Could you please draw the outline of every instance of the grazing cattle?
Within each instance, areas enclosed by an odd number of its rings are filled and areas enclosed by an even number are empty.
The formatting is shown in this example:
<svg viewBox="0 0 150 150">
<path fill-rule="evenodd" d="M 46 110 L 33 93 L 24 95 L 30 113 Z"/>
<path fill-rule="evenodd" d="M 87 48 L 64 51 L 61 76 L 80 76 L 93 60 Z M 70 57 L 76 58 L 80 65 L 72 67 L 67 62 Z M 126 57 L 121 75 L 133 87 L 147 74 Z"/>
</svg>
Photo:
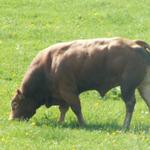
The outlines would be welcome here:
<svg viewBox="0 0 150 150">
<path fill-rule="evenodd" d="M 136 100 L 135 99 L 135 90 L 137 87 L 150 110 L 150 51 L 149 53 L 150 47 L 146 42 L 139 40 L 132 40 L 121 38 L 99 38 L 101 39 L 78 40 L 70 42 L 61 43 L 51 46 L 46 49 L 42 51 L 34 58 L 25 75 L 21 85 L 13 99 L 11 103 L 12 110 L 10 115 L 10 119 L 28 119 L 34 115 L 37 109 L 42 105 L 49 107 L 53 105 L 59 105 L 60 112 L 60 116 L 59 121 L 62 122 L 64 121 L 65 115 L 69 107 L 70 107 L 77 117 L 80 124 L 84 124 L 84 119 L 81 110 L 79 95 L 81 93 L 84 91 L 93 89 L 98 91 L 102 97 L 111 89 L 120 85 L 122 98 L 125 103 L 126 109 L 126 114 L 124 122 L 124 128 L 129 128 L 130 123 Z"/>
</svg>

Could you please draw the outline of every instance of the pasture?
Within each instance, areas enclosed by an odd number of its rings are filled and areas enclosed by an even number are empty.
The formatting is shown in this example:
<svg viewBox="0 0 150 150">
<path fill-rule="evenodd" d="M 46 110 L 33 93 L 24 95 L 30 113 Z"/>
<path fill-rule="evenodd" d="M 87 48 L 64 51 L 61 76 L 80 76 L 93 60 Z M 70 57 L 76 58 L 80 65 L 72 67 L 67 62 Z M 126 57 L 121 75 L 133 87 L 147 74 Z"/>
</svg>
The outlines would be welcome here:
<svg viewBox="0 0 150 150">
<path fill-rule="evenodd" d="M 147 107 L 138 94 L 136 93 L 137 101 L 129 132 L 123 132 L 121 129 L 125 113 L 125 109 L 124 104 L 121 99 L 119 91 L 113 90 L 110 92 L 102 99 L 96 91 L 87 91 L 80 95 L 83 113 L 86 120 L 86 125 L 82 127 L 78 126 L 75 116 L 70 109 L 67 114 L 65 123 L 61 125 L 57 123 L 59 112 L 57 107 L 53 107 L 48 109 L 43 106 L 37 112 L 29 122 L 8 121 L 8 118 L 10 110 L 10 101 L 16 90 L 19 86 L 26 70 L 35 55 L 41 50 L 52 44 L 63 41 L 70 41 L 75 39 L 105 37 L 121 36 L 133 39 L 141 39 L 150 42 L 150 13 L 149 8 L 150 4 L 150 0 L 131 0 L 133 1 L 124 0 L 53 0 L 0 0 L 0 150 L 27 150 L 25 149 L 34 150 L 97 150 L 101 149 L 108 150 L 150 150 L 150 115 Z"/>
</svg>

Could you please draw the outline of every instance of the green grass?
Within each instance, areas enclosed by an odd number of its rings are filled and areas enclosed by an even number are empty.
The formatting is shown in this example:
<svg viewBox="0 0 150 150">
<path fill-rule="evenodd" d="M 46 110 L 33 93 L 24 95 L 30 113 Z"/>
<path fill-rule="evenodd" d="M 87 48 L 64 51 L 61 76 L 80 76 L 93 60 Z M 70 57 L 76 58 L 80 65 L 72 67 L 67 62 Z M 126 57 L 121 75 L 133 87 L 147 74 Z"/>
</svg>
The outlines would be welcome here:
<svg viewBox="0 0 150 150">
<path fill-rule="evenodd" d="M 42 49 L 60 41 L 65 41 L 82 38 L 110 37 L 115 36 L 122 36 L 134 39 L 142 39 L 146 41 L 150 41 L 150 13 L 149 8 L 150 4 L 150 0 L 131 0 L 133 1 L 124 0 L 71 0 L 0 0 L 0 150 L 27 150 L 25 149 L 34 150 L 89 150 L 93 149 L 116 150 L 146 150 L 150 149 L 150 116 L 147 107 L 137 94 L 137 102 L 130 130 L 127 132 L 120 131 L 124 117 L 125 110 L 123 102 L 120 99 L 116 100 L 116 94 L 112 91 L 102 100 L 96 91 L 86 92 L 81 95 L 81 100 L 83 111 L 87 124 L 83 127 L 78 127 L 74 114 L 70 110 L 67 114 L 66 121 L 63 125 L 58 125 L 57 120 L 59 114 L 57 106 L 49 109 L 42 107 L 38 110 L 37 114 L 28 122 L 12 122 L 8 121 L 8 117 L 10 110 L 10 101 L 20 83 L 28 65 L 29 65 L 34 56 Z"/>
</svg>

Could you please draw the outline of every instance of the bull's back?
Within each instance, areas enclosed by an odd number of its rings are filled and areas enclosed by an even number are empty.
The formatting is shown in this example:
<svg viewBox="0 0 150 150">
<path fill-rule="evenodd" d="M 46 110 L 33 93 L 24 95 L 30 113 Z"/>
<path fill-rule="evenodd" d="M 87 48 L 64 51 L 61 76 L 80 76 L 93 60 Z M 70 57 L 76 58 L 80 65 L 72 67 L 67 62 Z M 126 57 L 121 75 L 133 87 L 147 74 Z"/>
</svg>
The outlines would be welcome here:
<svg viewBox="0 0 150 150">
<path fill-rule="evenodd" d="M 78 88 L 82 90 L 91 89 L 102 88 L 106 86 L 106 84 L 110 85 L 110 88 L 119 84 L 122 78 L 124 71 L 127 66 L 130 66 L 132 68 L 128 70 L 133 73 L 132 69 L 138 66 L 141 68 L 143 67 L 143 62 L 144 62 L 141 56 L 137 54 L 136 55 L 136 50 L 130 45 L 134 45 L 135 44 L 131 41 L 124 41 L 114 38 L 116 39 L 95 40 L 88 42 L 90 41 L 77 41 L 71 44 L 67 50 L 62 54 L 59 56 L 57 68 L 57 74 L 58 78 L 65 78 L 66 81 L 70 80 L 71 82 L 76 84 Z"/>
</svg>

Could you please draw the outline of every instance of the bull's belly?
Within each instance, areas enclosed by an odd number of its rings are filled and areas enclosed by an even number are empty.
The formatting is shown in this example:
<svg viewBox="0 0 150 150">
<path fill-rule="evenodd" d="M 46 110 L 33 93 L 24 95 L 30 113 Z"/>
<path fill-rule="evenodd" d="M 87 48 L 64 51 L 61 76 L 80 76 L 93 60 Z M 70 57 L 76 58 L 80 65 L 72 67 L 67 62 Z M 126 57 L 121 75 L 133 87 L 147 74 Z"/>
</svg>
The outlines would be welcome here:
<svg viewBox="0 0 150 150">
<path fill-rule="evenodd" d="M 115 87 L 119 86 L 120 80 L 115 78 L 108 78 L 106 79 L 100 80 L 96 82 L 93 82 L 89 83 L 89 82 L 81 84 L 81 82 L 79 87 L 79 89 L 78 87 L 79 93 L 81 93 L 88 90 L 97 90 L 100 94 L 102 97 L 110 90 Z"/>
</svg>

